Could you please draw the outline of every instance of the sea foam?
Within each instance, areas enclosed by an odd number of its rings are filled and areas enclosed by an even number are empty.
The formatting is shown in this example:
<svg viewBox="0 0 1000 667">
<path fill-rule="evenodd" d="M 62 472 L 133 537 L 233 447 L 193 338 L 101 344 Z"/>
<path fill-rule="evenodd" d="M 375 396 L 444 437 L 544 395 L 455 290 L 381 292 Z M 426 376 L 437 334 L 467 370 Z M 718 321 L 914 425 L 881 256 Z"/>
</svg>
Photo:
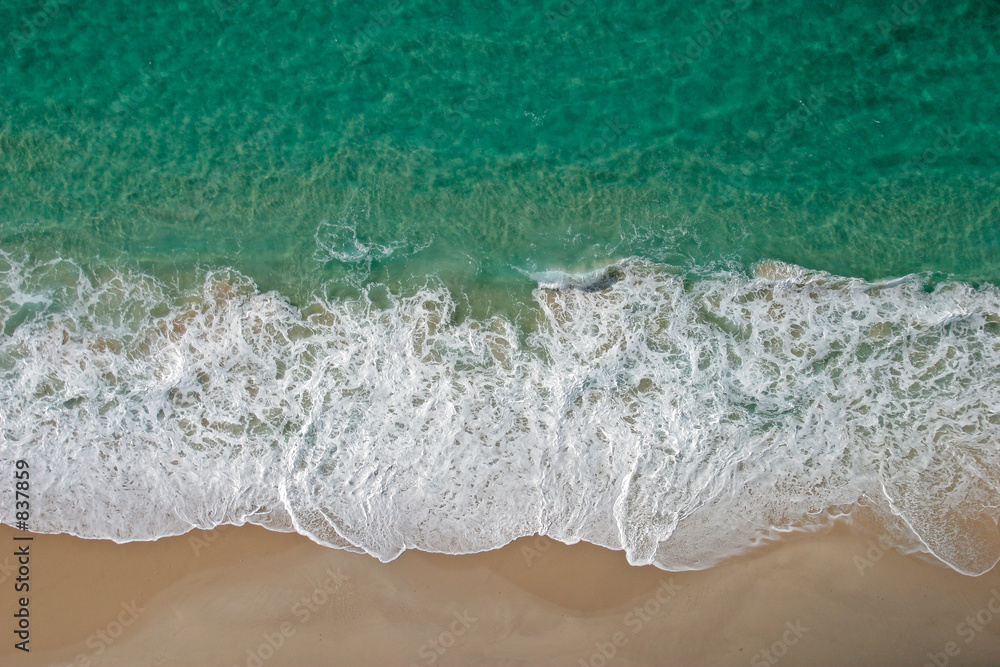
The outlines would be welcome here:
<svg viewBox="0 0 1000 667">
<path fill-rule="evenodd" d="M 409 548 L 451 553 L 483 551 L 536 532 L 569 543 L 583 540 L 625 551 L 630 562 L 680 570 L 704 568 L 784 531 L 821 527 L 862 503 L 887 516 L 901 548 L 929 553 L 961 573 L 982 574 L 1000 558 L 997 524 L 1000 481 L 1000 290 L 948 282 L 929 290 L 918 275 L 876 284 L 776 263 L 759 264 L 754 275 L 723 271 L 695 280 L 661 265 L 626 259 L 608 273 L 554 279 L 534 291 L 537 328 L 526 334 L 501 317 L 480 321 L 455 317 L 456 299 L 433 281 L 410 296 L 314 302 L 300 309 L 234 271 L 205 272 L 194 291 L 178 290 L 136 270 L 85 270 L 69 261 L 31 262 L 1 256 L 0 266 L 0 465 L 25 458 L 32 469 L 32 529 L 125 541 L 150 539 L 223 524 L 251 522 L 390 560 Z M 3 516 L 11 518 L 14 498 L 7 486 L 0 491 Z"/>
</svg>

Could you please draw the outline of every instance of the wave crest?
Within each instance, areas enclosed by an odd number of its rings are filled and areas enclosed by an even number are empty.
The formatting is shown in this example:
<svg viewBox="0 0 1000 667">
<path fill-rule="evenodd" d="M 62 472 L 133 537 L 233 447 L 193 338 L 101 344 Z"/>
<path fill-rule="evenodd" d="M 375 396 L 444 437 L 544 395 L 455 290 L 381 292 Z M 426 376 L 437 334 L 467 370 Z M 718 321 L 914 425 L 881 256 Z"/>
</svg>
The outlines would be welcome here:
<svg viewBox="0 0 1000 667">
<path fill-rule="evenodd" d="M 129 541 L 248 521 L 391 560 L 408 547 L 454 554 L 485 550 L 534 533 L 626 550 L 630 562 L 674 569 L 699 569 L 783 531 L 820 526 L 862 502 L 899 521 L 900 546 L 927 551 L 958 571 L 978 575 L 1000 559 L 997 517 L 1000 504 L 1000 292 L 951 282 L 927 291 L 918 276 L 874 284 L 772 262 L 758 266 L 754 277 L 723 272 L 692 283 L 663 265 L 627 259 L 599 289 L 535 289 L 538 329 L 527 336 L 506 319 L 454 321 L 455 299 L 434 284 L 379 308 L 369 299 L 316 302 L 301 310 L 235 272 L 206 272 L 195 291 L 177 292 L 146 274 L 105 269 L 90 273 L 67 261 L 33 264 L 0 257 L 0 399 L 6 408 L 0 430 L 0 460 L 28 459 L 34 470 L 36 530 Z M 5 511 L 14 499 L 0 495 Z"/>
</svg>

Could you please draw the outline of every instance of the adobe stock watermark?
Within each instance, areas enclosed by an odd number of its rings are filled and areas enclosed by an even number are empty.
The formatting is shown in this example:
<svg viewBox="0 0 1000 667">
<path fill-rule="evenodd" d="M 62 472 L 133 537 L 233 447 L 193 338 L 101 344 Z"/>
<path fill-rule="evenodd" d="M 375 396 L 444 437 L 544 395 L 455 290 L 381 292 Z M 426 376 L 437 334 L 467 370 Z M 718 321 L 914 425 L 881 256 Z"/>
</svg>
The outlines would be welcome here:
<svg viewBox="0 0 1000 667">
<path fill-rule="evenodd" d="M 882 535 L 877 540 L 868 540 L 867 544 L 868 548 L 863 555 L 854 555 L 853 560 L 855 566 L 861 576 L 865 575 L 866 570 L 870 568 L 882 558 L 886 552 L 892 548 L 892 543 L 886 536 Z"/>
<path fill-rule="evenodd" d="M 925 149 L 905 163 L 893 178 L 882 181 L 878 186 L 880 190 L 889 191 L 902 181 L 904 177 L 917 173 L 922 169 L 934 164 L 947 153 L 954 150 L 963 136 L 954 127 L 936 128 L 937 138 Z M 883 212 L 892 200 L 887 196 L 875 199 L 868 204 L 869 208 L 877 213 Z"/>
<path fill-rule="evenodd" d="M 879 33 L 883 39 L 888 38 L 896 29 L 900 27 L 922 7 L 929 0 L 906 0 L 903 2 L 897 2 L 892 5 L 891 13 L 887 19 L 879 20 L 876 24 Z"/>
<path fill-rule="evenodd" d="M 581 162 L 594 159 L 603 154 L 607 153 L 613 144 L 617 143 L 626 132 L 626 126 L 618 119 L 603 119 L 599 132 L 580 150 L 573 155 L 573 162 Z"/>
<path fill-rule="evenodd" d="M 576 12 L 576 10 L 591 0 L 561 0 L 555 8 L 546 11 L 545 17 L 550 29 L 556 28 L 560 24 Z"/>
<path fill-rule="evenodd" d="M 405 160 L 404 168 L 407 173 L 411 173 L 416 166 L 420 150 L 438 150 L 454 144 L 461 132 L 467 119 L 474 113 L 483 107 L 487 101 L 493 97 L 497 88 L 497 83 L 489 74 L 485 74 L 477 79 L 470 93 L 460 103 L 450 106 L 445 112 L 444 125 L 435 128 L 431 133 L 428 141 L 425 141 L 416 151 L 410 151 Z"/>
<path fill-rule="evenodd" d="M 417 653 L 425 665 L 433 665 L 451 648 L 456 645 L 458 640 L 479 620 L 466 611 L 462 613 L 453 612 L 454 619 L 446 629 L 420 646 Z M 419 663 L 411 663 L 409 667 L 420 667 Z"/>
<path fill-rule="evenodd" d="M 69 5 L 71 0 L 46 0 L 39 5 L 39 9 L 26 18 L 22 20 L 20 27 L 11 31 L 8 38 L 15 52 L 19 51 L 23 46 L 35 38 L 39 31 L 49 26 L 54 18 L 64 6 Z"/>
<path fill-rule="evenodd" d="M 483 106 L 494 94 L 497 88 L 497 83 L 488 73 L 478 79 L 470 94 L 463 99 L 459 104 L 449 107 L 446 113 L 446 127 L 448 131 L 439 127 L 431 133 L 431 140 L 435 147 L 440 147 L 454 142 L 456 137 L 460 132 L 466 120 Z"/>
<path fill-rule="evenodd" d="M 813 86 L 808 97 L 799 100 L 799 107 L 785 114 L 782 118 L 778 120 L 765 142 L 764 151 L 770 155 L 777 150 L 792 136 L 794 132 L 804 127 L 814 120 L 814 116 L 824 107 L 833 95 L 827 84 Z"/>
<path fill-rule="evenodd" d="M 92 157 L 91 151 L 112 136 L 115 132 L 121 132 L 123 126 L 120 120 L 126 115 L 148 103 L 152 97 L 154 86 L 166 78 L 166 73 L 156 68 L 150 68 L 142 71 L 137 80 L 122 88 L 114 101 L 107 108 L 107 115 L 93 132 L 89 126 L 83 137 L 85 149 L 77 151 L 73 159 L 78 166 Z"/>
<path fill-rule="evenodd" d="M 121 114 L 144 105 L 149 101 L 152 87 L 166 78 L 166 74 L 159 69 L 143 70 L 140 76 L 141 81 L 121 91 L 114 102 L 108 107 L 113 114 Z"/>
<path fill-rule="evenodd" d="M 291 612 L 298 620 L 299 625 L 305 624 L 322 608 L 331 602 L 339 591 L 349 579 L 339 568 L 335 569 L 330 565 L 321 580 L 309 594 L 304 595 L 292 605 Z M 232 667 L 260 667 L 275 655 L 297 631 L 297 627 L 290 621 L 284 621 L 275 631 L 262 633 L 260 637 L 261 641 L 257 646 L 247 649 L 247 657 L 243 664 L 236 664 Z"/>
<path fill-rule="evenodd" d="M 911 159 L 906 165 L 905 169 L 910 170 L 916 170 L 934 164 L 942 155 L 954 149 L 962 135 L 953 127 L 939 128 L 936 131 L 938 135 L 932 145 L 927 148 L 919 155 Z"/>
<path fill-rule="evenodd" d="M 201 551 L 211 545 L 219 538 L 220 534 L 224 532 L 232 526 L 230 524 L 226 524 L 209 531 L 204 531 L 201 537 L 191 534 L 188 535 L 188 542 L 195 557 L 199 556 Z"/>
<path fill-rule="evenodd" d="M 750 7 L 752 0 L 735 0 L 731 8 L 724 9 L 702 23 L 701 29 L 695 36 L 686 38 L 684 51 L 676 52 L 671 52 L 670 57 L 677 71 L 679 72 L 701 58 L 719 38 L 723 36 L 731 26 L 738 22 L 741 13 Z"/>
<path fill-rule="evenodd" d="M 220 21 L 224 22 L 228 21 L 239 7 L 244 4 L 245 0 L 211 0 L 211 5 Z"/>
<path fill-rule="evenodd" d="M 121 609 L 115 618 L 104 627 L 89 636 L 85 641 L 85 646 L 92 650 L 88 653 L 81 653 L 76 655 L 73 662 L 55 666 L 57 667 L 90 667 L 92 660 L 100 657 L 124 634 L 125 630 L 134 623 L 144 608 L 137 606 L 136 600 L 129 602 L 124 602 L 120 604 Z"/>
<path fill-rule="evenodd" d="M 532 540 L 530 545 L 522 545 L 520 549 L 522 556 L 525 560 L 526 566 L 530 568 L 535 560 L 550 549 L 554 541 L 547 536 L 537 535 Z"/>
<path fill-rule="evenodd" d="M 10 556 L 6 556 L 2 564 L 0 564 L 0 584 L 3 584 L 12 574 L 16 574 L 18 569 L 17 563 L 11 564 Z"/>
<path fill-rule="evenodd" d="M 354 38 L 350 45 L 343 46 L 344 49 L 355 54 L 361 54 L 367 46 L 371 45 L 373 41 L 403 10 L 403 4 L 401 0 L 390 0 L 383 8 L 369 11 L 369 20 L 354 29 Z"/>
<path fill-rule="evenodd" d="M 671 580 L 661 580 L 653 596 L 640 606 L 636 606 L 623 616 L 623 626 L 630 631 L 633 636 L 641 632 L 652 619 L 661 612 L 672 599 L 676 597 L 681 588 Z M 595 643 L 596 651 L 586 658 L 580 658 L 579 663 L 580 667 L 604 667 L 617 656 L 619 650 L 628 644 L 630 637 L 624 630 L 615 631 L 606 641 L 599 641 Z"/>
<path fill-rule="evenodd" d="M 966 617 L 963 621 L 956 625 L 955 633 L 965 645 L 971 644 L 980 633 L 984 632 L 987 628 L 1000 614 L 1000 590 L 995 588 L 990 591 L 991 595 L 984 607 Z M 925 663 L 924 667 L 944 667 L 950 663 L 952 659 L 960 655 L 962 648 L 957 641 L 952 640 L 945 643 L 940 651 L 932 651 L 927 654 L 929 660 Z"/>
<path fill-rule="evenodd" d="M 779 640 L 775 641 L 768 647 L 755 654 L 751 659 L 750 663 L 752 667 L 766 667 L 777 664 L 788 652 L 789 648 L 797 644 L 804 635 L 808 632 L 809 628 L 803 626 L 801 619 L 794 622 L 786 622 L 786 629 Z"/>
</svg>

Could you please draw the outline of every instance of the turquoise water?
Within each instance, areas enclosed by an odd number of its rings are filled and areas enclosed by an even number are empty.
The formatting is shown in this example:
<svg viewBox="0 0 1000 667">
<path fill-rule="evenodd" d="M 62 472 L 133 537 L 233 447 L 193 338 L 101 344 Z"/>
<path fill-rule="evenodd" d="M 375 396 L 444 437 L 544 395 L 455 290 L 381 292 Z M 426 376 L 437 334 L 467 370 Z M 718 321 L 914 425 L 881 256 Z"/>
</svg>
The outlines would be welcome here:
<svg viewBox="0 0 1000 667">
<path fill-rule="evenodd" d="M 255 521 L 390 558 L 402 548 L 473 552 L 534 531 L 625 548 L 633 562 L 697 568 L 782 531 L 816 523 L 858 502 L 871 503 L 897 524 L 901 546 L 931 552 L 960 571 L 982 570 L 1000 555 L 996 537 L 1000 246 L 1000 118 L 997 114 L 1000 14 L 990 3 L 709 1 L 704 3 L 464 2 L 65 2 L 0 2 L 0 245 L 3 393 L 11 410 L 1 444 L 4 459 L 26 452 L 79 462 L 49 469 L 54 510 L 43 528 L 135 540 L 221 522 Z M 163 519 L 126 525 L 92 518 L 103 511 L 129 516 L 131 499 L 137 488 Z M 750 527 L 723 544 L 707 538 L 739 505 Z M 780 489 L 765 500 L 723 499 L 760 483 Z M 191 491 L 206 469 L 232 486 Z M 451 477 L 463 465 L 482 477 Z M 498 501 L 499 489 L 524 501 Z"/>
<path fill-rule="evenodd" d="M 601 261 L 610 256 L 637 256 L 690 266 L 775 259 L 870 280 L 929 270 L 977 282 L 999 278 L 996 199 L 1000 142 L 996 113 L 999 16 L 989 4 L 918 4 L 910 16 L 884 2 L 864 8 L 825 3 L 706 2 L 696 8 L 655 2 L 611 7 L 569 0 L 559 5 L 400 2 L 282 3 L 268 9 L 241 2 L 54 4 L 4 2 L 0 23 L 29 34 L 3 44 L 0 90 L 3 135 L 2 246 L 91 260 L 234 266 L 268 287 L 288 288 L 350 271 L 367 280 L 367 262 L 316 262 L 316 232 L 323 220 L 332 222 L 327 243 L 396 248 L 392 256 L 371 258 L 383 273 L 433 272 L 441 264 L 466 279 L 489 279 L 517 266 Z M 52 17 L 32 34 L 24 24 L 47 10 Z"/>
</svg>

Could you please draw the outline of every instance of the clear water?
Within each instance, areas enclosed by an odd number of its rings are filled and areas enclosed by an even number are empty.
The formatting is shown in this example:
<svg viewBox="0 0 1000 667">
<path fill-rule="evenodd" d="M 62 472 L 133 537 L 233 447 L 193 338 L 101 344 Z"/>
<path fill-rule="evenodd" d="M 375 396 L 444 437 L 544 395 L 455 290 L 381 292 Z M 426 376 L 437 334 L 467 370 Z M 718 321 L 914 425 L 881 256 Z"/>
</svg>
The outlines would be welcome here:
<svg viewBox="0 0 1000 667">
<path fill-rule="evenodd" d="M 962 572 L 983 572 L 1000 558 L 1000 414 L 1000 128 L 996 111 L 1000 12 L 987 3 L 871 3 L 864 7 L 817 2 L 595 3 L 324 2 L 111 2 L 88 4 L 0 2 L 0 230 L 0 459 L 28 458 L 40 467 L 38 529 L 130 540 L 249 520 L 390 559 L 406 548 L 459 552 L 487 549 L 532 532 L 624 548 L 632 560 L 674 569 L 703 567 L 786 530 L 819 526 L 862 502 L 883 514 L 902 548 L 925 551 Z"/>
</svg>

